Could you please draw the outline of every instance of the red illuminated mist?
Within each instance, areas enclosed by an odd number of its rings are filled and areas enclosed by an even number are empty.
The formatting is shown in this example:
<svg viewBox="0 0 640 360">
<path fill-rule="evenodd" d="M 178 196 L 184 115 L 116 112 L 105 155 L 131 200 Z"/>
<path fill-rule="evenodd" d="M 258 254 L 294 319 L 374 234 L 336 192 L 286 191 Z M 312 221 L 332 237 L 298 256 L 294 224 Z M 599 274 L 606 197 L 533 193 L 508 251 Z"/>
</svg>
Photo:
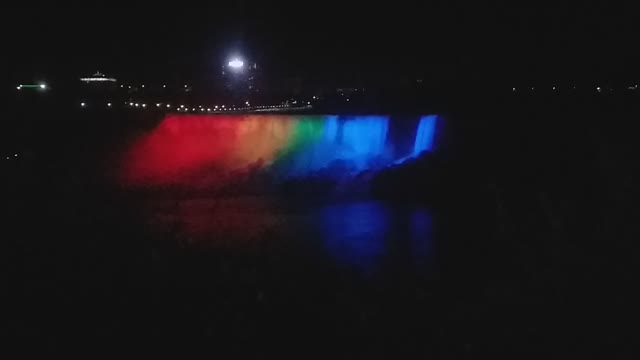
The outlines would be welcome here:
<svg viewBox="0 0 640 360">
<path fill-rule="evenodd" d="M 287 144 L 294 123 L 286 116 L 235 116 L 169 115 L 150 133 L 137 140 L 125 155 L 122 177 L 123 184 L 132 185 L 160 185 L 187 184 L 197 186 L 197 183 L 211 185 L 226 181 L 227 175 L 258 164 L 270 163 Z"/>
</svg>

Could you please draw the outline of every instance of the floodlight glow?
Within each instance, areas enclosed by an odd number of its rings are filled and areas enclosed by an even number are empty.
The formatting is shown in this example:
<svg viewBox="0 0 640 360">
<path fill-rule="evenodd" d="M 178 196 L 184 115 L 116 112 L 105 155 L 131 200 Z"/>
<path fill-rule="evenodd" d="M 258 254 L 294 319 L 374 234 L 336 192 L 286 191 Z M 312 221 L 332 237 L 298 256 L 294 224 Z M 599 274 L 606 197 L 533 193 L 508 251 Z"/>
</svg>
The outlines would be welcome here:
<svg viewBox="0 0 640 360">
<path fill-rule="evenodd" d="M 230 61 L 229 60 L 228 66 L 232 68 L 238 69 L 243 67 L 244 66 L 244 62 L 241 60 L 236 58 Z"/>
</svg>

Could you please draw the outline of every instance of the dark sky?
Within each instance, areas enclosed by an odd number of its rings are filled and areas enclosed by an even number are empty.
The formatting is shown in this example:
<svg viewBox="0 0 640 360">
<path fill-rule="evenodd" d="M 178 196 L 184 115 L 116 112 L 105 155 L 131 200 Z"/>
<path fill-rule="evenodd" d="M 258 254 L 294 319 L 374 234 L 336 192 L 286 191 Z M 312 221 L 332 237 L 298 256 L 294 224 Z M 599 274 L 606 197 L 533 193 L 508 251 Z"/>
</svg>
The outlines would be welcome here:
<svg viewBox="0 0 640 360">
<path fill-rule="evenodd" d="M 87 4 L 83 7 L 61 5 L 57 3 L 44 5 L 32 4 L 4 9 L 1 21 L 3 40 L 11 76 L 85 75 L 98 69 L 116 76 L 135 80 L 200 77 L 217 70 L 224 59 L 235 51 L 255 59 L 270 73 L 335 79 L 388 77 L 406 74 L 441 81 L 461 82 L 482 79 L 525 81 L 561 78 L 570 80 L 594 77 L 620 79 L 637 76 L 639 25 L 632 6 L 622 6 L 604 2 L 598 5 L 583 2 L 577 5 L 489 6 L 486 2 L 434 1 L 419 5 L 403 1 L 363 2 L 300 1 L 296 2 L 260 1 L 201 2 L 182 1 L 169 4 L 127 5 Z"/>
</svg>

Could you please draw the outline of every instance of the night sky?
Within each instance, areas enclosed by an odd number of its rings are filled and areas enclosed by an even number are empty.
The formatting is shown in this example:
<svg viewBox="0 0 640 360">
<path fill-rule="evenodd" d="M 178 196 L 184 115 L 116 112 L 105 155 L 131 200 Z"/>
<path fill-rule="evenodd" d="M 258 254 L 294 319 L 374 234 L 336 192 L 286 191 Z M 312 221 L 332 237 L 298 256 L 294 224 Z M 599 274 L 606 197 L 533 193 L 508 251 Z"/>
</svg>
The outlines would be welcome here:
<svg viewBox="0 0 640 360">
<path fill-rule="evenodd" d="M 137 81 L 200 78 L 210 76 L 230 54 L 237 52 L 254 59 L 270 74 L 335 80 L 372 79 L 401 76 L 420 77 L 439 83 L 457 83 L 493 80 L 503 82 L 612 80 L 617 81 L 635 81 L 638 75 L 636 41 L 640 32 L 632 7 L 609 4 L 569 6 L 491 6 L 451 1 L 418 5 L 394 1 L 375 4 L 371 2 L 260 2 L 239 1 L 207 5 L 181 2 L 170 5 L 157 4 L 120 6 L 87 4 L 84 8 L 48 4 L 5 9 L 1 27 L 12 79 L 27 76 L 81 76 L 100 70 L 118 77 Z"/>
</svg>

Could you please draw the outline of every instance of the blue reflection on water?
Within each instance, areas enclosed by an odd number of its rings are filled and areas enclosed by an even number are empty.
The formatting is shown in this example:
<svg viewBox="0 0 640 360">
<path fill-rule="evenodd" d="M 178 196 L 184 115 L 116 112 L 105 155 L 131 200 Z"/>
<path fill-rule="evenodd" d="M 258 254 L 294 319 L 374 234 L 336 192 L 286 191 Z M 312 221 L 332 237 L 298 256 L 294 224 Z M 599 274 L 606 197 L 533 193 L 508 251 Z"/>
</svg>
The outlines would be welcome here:
<svg viewBox="0 0 640 360">
<path fill-rule="evenodd" d="M 342 265 L 351 267 L 368 275 L 375 273 L 383 263 L 404 266 L 420 266 L 425 264 L 430 256 L 432 247 L 431 220 L 430 214 L 426 210 L 414 209 L 394 209 L 383 203 L 375 202 L 359 202 L 333 205 L 321 208 L 316 216 L 320 226 L 319 230 L 325 247 L 331 256 Z"/>
</svg>

